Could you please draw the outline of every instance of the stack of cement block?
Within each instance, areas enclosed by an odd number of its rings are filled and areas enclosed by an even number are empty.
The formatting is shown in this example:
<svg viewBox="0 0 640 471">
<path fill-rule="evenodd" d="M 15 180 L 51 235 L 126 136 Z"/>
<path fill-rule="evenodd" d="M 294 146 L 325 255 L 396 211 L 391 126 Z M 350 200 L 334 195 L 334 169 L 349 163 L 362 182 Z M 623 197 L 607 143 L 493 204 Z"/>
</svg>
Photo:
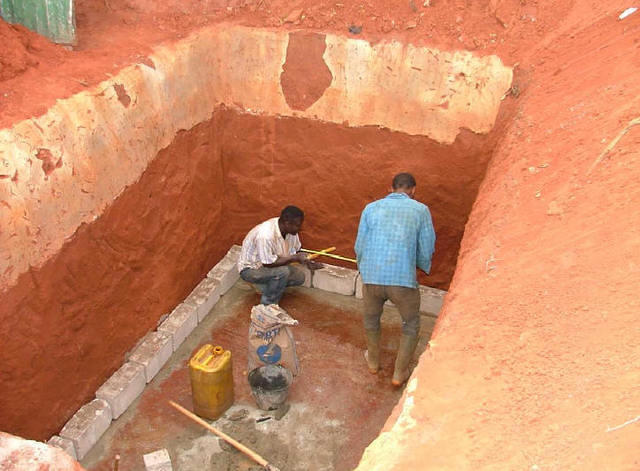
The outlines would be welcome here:
<svg viewBox="0 0 640 471">
<path fill-rule="evenodd" d="M 228 291 L 235 283 L 239 278 L 239 274 L 237 268 L 237 264 L 242 247 L 234 244 L 223 259 L 214 267 L 208 273 L 207 278 L 214 280 L 217 284 L 220 296 Z"/>
<path fill-rule="evenodd" d="M 82 460 L 108 428 L 111 422 L 123 414 L 166 363 L 171 355 L 206 317 L 215 304 L 235 283 L 239 278 L 236 265 L 240 252 L 240 246 L 233 246 L 224 257 L 195 288 L 187 298 L 173 310 L 169 316 L 159 325 L 157 331 L 149 333 L 129 356 L 128 361 L 109 378 L 96 392 L 96 399 L 85 405 L 68 421 L 60 432 L 49 440 L 49 444 L 60 447 L 77 460 Z M 145 466 L 150 470 L 171 471 L 171 464 L 165 449 L 155 454 L 145 455 Z"/>
<path fill-rule="evenodd" d="M 146 385 L 145 372 L 144 366 L 131 362 L 127 362 L 108 379 L 96 392 L 96 397 L 105 401 L 109 404 L 111 411 L 114 420 L 124 413 L 132 402 L 142 393 Z"/>
<path fill-rule="evenodd" d="M 77 459 L 81 461 L 110 425 L 112 418 L 111 408 L 107 402 L 101 399 L 94 399 L 94 400 L 80 408 L 72 418 L 68 421 L 60 432 L 59 436 L 73 443 Z"/>
<path fill-rule="evenodd" d="M 147 335 L 143 341 L 131 354 L 129 358 L 131 362 L 136 363 L 144 367 L 144 371 L 146 383 L 150 382 L 160 370 L 168 360 L 173 352 L 173 339 L 172 335 L 162 330 L 158 330 Z"/>
<path fill-rule="evenodd" d="M 172 350 L 176 351 L 198 324 L 197 308 L 191 304 L 182 303 L 176 307 L 165 321 L 158 327 L 158 331 L 165 333 L 172 338 Z"/>
<path fill-rule="evenodd" d="M 178 305 L 165 321 L 159 326 L 158 330 L 173 336 L 173 350 L 175 351 L 199 323 L 203 321 L 216 303 L 235 283 L 239 277 L 236 265 L 240 254 L 241 247 L 234 244 L 225 256 L 208 274 L 187 297 L 182 304 Z"/>
<path fill-rule="evenodd" d="M 349 269 L 341 267 L 328 265 L 325 264 L 324 268 L 316 270 L 313 274 L 312 285 L 315 288 L 334 293 L 350 296 L 355 294 L 356 281 L 359 274 L 357 270 Z"/>
<path fill-rule="evenodd" d="M 75 446 L 73 441 L 67 438 L 63 438 L 58 435 L 54 435 L 46 442 L 50 445 L 55 446 L 63 450 L 73 458 L 77 460 L 80 458 L 77 456 Z"/>
</svg>

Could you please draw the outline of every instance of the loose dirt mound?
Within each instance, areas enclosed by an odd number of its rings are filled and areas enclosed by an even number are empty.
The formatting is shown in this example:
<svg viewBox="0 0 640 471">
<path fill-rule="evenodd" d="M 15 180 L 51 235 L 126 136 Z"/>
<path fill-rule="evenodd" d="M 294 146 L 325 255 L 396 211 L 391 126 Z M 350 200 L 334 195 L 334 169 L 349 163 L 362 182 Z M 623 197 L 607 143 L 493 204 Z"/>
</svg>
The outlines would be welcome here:
<svg viewBox="0 0 640 471">
<path fill-rule="evenodd" d="M 0 19 L 0 81 L 11 79 L 20 75 L 29 68 L 38 66 L 45 57 L 47 62 L 60 62 L 64 57 L 66 52 L 62 47 L 54 45 L 45 38 L 29 30 L 23 26 L 18 24 L 12 25 Z"/>
</svg>

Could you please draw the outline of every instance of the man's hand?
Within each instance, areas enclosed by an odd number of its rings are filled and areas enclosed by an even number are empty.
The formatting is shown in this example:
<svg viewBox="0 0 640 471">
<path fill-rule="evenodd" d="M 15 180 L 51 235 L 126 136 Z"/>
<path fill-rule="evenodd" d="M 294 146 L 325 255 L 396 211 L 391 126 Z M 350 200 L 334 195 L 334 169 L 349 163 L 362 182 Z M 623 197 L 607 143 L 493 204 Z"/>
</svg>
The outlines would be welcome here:
<svg viewBox="0 0 640 471">
<path fill-rule="evenodd" d="M 307 253 L 299 252 L 291 256 L 291 262 L 294 263 L 296 262 L 301 264 L 305 264 L 309 262 L 307 259 L 308 257 Z"/>
<path fill-rule="evenodd" d="M 306 264 L 307 262 L 307 254 L 301 252 L 292 255 L 282 256 L 278 256 L 275 262 L 268 264 L 263 264 L 263 266 L 268 268 L 275 267 L 283 266 L 291 263 L 295 263 Z"/>
<path fill-rule="evenodd" d="M 312 271 L 325 267 L 324 266 L 323 264 L 319 262 L 315 262 L 311 260 L 306 260 L 305 263 L 306 266 Z"/>
<path fill-rule="evenodd" d="M 303 252 L 299 252 L 291 257 L 292 262 L 297 262 L 305 266 L 313 271 L 317 269 L 323 268 L 324 264 L 310 260 L 309 259 L 309 254 Z"/>
</svg>

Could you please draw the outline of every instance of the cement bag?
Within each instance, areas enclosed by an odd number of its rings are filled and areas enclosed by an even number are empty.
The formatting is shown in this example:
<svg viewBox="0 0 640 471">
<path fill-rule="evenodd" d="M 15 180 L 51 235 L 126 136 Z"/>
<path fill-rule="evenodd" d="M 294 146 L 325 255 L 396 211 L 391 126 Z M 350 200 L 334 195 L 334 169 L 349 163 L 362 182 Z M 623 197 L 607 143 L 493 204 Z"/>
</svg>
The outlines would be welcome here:
<svg viewBox="0 0 640 471">
<path fill-rule="evenodd" d="M 248 368 L 249 372 L 261 366 L 270 364 L 281 365 L 289 370 L 294 375 L 299 374 L 299 364 L 296 352 L 294 339 L 289 326 L 296 326 L 299 322 L 294 319 L 283 309 L 276 304 L 268 305 L 259 304 L 253 307 L 251 313 L 251 321 L 249 331 Z"/>
</svg>

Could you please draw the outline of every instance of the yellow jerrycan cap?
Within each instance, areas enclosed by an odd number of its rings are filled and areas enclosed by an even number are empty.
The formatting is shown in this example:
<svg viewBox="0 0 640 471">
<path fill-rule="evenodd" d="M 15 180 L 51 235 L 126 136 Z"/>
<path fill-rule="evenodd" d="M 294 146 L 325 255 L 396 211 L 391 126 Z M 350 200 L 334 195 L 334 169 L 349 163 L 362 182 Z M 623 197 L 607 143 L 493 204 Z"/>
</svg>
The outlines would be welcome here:
<svg viewBox="0 0 640 471">
<path fill-rule="evenodd" d="M 214 346 L 210 344 L 206 344 L 201 347 L 191 359 L 190 364 L 191 368 L 205 372 L 216 372 L 227 364 L 231 355 L 230 351 L 224 349 L 220 346 Z"/>
</svg>

